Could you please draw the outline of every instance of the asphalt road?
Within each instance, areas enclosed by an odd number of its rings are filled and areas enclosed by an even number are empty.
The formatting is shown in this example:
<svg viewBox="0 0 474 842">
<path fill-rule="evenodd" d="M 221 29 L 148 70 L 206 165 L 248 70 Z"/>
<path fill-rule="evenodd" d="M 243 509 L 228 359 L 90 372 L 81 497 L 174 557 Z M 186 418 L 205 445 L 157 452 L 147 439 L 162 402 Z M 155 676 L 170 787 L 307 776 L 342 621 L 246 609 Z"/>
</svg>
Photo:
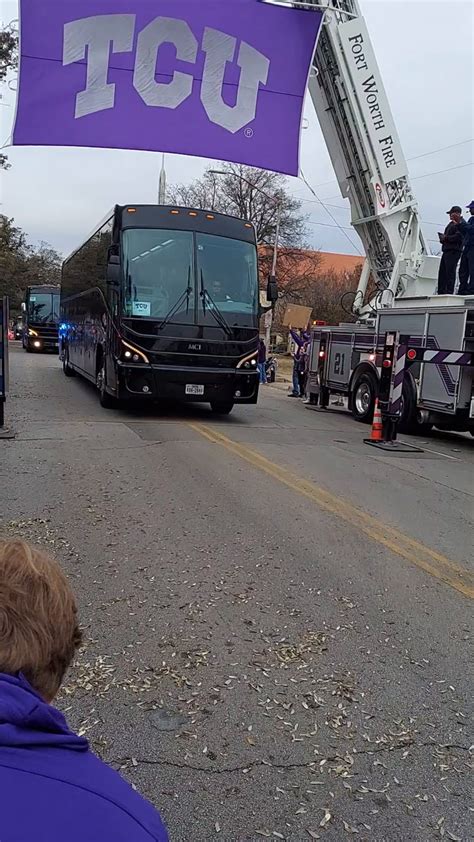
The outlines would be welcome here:
<svg viewBox="0 0 474 842">
<path fill-rule="evenodd" d="M 11 393 L 6 416 L 17 438 L 0 442 L 0 466 L 8 487 L 3 504 L 3 534 L 17 534 L 42 543 L 63 562 L 77 591 L 86 641 L 59 701 L 74 728 L 88 735 L 94 748 L 161 809 L 173 840 L 326 839 L 393 840 L 472 839 L 470 725 L 471 703 L 469 635 L 473 592 L 471 547 L 474 488 L 474 441 L 465 437 L 436 435 L 422 442 L 423 454 L 387 456 L 362 444 L 367 430 L 340 412 L 311 412 L 277 386 L 265 387 L 258 407 L 240 407 L 230 418 L 217 421 L 205 407 L 164 412 L 105 411 L 100 407 L 93 389 L 78 379 L 65 379 L 55 356 L 27 355 L 14 346 L 11 356 Z"/>
</svg>

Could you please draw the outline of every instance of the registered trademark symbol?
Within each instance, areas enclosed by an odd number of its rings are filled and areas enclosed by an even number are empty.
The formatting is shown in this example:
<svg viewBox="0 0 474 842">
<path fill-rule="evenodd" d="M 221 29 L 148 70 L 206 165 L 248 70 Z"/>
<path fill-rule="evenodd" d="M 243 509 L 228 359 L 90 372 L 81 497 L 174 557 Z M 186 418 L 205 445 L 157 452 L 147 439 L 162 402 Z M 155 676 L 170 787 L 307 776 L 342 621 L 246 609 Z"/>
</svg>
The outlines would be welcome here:
<svg viewBox="0 0 474 842">
<path fill-rule="evenodd" d="M 247 127 L 244 131 L 244 136 L 249 139 L 250 137 L 251 139 L 254 135 L 254 131 L 251 127 Z"/>
</svg>

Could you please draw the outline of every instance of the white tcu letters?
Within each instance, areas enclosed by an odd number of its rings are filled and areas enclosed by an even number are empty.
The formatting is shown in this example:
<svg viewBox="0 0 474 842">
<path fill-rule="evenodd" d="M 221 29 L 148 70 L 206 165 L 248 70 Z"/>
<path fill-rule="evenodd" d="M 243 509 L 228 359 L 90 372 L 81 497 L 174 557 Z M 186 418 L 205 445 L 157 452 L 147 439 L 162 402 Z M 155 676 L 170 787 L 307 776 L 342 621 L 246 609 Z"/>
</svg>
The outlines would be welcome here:
<svg viewBox="0 0 474 842">
<path fill-rule="evenodd" d="M 115 102 L 115 85 L 107 83 L 110 48 L 112 42 L 112 52 L 127 52 L 132 50 L 135 25 L 135 15 L 125 14 L 121 15 L 107 15 L 90 17 L 65 24 L 64 31 L 63 65 L 67 65 L 84 59 L 88 48 L 86 89 L 77 95 L 75 117 L 80 117 L 113 107 Z"/>
<path fill-rule="evenodd" d="M 107 81 L 111 53 L 128 52 L 133 51 L 136 17 L 130 13 L 90 17 L 65 24 L 64 33 L 63 66 L 83 60 L 87 54 L 87 75 L 86 88 L 77 94 L 75 114 L 77 118 L 115 107 L 115 85 Z M 237 43 L 235 38 L 212 28 L 205 28 L 203 37 L 202 50 L 206 54 L 201 89 L 201 100 L 209 120 L 234 134 L 255 118 L 260 84 L 266 84 L 270 67 L 269 59 L 245 42 L 241 42 L 236 62 L 241 70 L 235 105 L 231 106 L 223 101 L 223 88 L 226 64 L 234 61 Z M 175 47 L 178 60 L 195 64 L 200 46 L 186 21 L 158 16 L 138 34 L 133 84 L 136 90 L 147 106 L 176 109 L 192 94 L 194 75 L 190 73 L 175 71 L 170 82 L 157 82 L 156 67 L 160 47 L 167 42 Z"/>
<path fill-rule="evenodd" d="M 266 57 L 244 42 L 239 47 L 238 65 L 241 70 L 238 92 L 235 106 L 229 106 L 223 101 L 222 92 L 226 63 L 234 60 L 236 39 L 217 30 L 206 28 L 203 37 L 203 49 L 206 54 L 201 91 L 201 100 L 211 122 L 218 124 L 232 133 L 236 133 L 255 118 L 256 113 L 259 84 L 265 84 L 268 77 L 270 62 Z"/>
<path fill-rule="evenodd" d="M 165 43 L 171 43 L 175 45 L 178 60 L 195 63 L 199 44 L 185 21 L 162 17 L 158 17 L 139 33 L 137 49 L 137 57 L 134 74 L 134 86 L 147 106 L 177 108 L 192 92 L 193 76 L 180 72 L 175 72 L 171 83 L 158 83 L 155 78 L 156 67 L 159 49 Z"/>
</svg>

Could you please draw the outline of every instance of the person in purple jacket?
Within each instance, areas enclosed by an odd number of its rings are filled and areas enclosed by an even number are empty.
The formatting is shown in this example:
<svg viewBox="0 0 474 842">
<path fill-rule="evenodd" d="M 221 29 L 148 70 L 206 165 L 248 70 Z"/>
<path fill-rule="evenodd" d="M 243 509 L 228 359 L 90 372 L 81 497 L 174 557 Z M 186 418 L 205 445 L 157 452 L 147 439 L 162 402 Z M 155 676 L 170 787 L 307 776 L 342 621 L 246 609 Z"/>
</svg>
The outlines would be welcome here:
<svg viewBox="0 0 474 842">
<path fill-rule="evenodd" d="M 257 361 L 258 359 L 259 380 L 261 384 L 267 384 L 266 367 L 266 348 L 264 340 L 260 337 L 258 348 L 258 354 Z"/>
<path fill-rule="evenodd" d="M 0 842 L 166 842 L 168 835 L 157 811 L 139 795 L 115 772 L 90 751 L 87 740 L 74 734 L 69 728 L 63 715 L 51 704 L 58 692 L 65 674 L 81 641 L 75 600 L 71 589 L 58 564 L 42 552 L 18 540 L 0 544 Z"/>
<path fill-rule="evenodd" d="M 304 350 L 311 338 L 310 334 L 301 330 L 299 333 L 292 329 L 290 329 L 290 334 L 296 346 L 296 350 L 292 357 L 294 361 L 292 383 L 293 391 L 288 395 L 291 397 L 301 397 L 301 390 L 300 379 L 302 356 L 303 358 Z"/>
</svg>

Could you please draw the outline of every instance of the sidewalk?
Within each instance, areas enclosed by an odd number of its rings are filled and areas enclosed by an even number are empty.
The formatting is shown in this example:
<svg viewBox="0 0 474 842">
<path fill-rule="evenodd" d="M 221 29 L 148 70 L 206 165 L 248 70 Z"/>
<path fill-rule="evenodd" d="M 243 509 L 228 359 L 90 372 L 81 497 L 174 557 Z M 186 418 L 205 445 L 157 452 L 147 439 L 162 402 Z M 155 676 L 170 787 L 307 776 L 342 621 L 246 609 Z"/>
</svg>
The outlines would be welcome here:
<svg viewBox="0 0 474 842">
<path fill-rule="evenodd" d="M 270 387 L 274 388 L 280 391 L 288 392 L 292 383 L 288 380 L 277 377 L 277 380 L 273 383 L 268 382 L 266 385 Z"/>
<path fill-rule="evenodd" d="M 278 364 L 276 382 L 267 384 L 282 391 L 289 391 L 292 382 L 293 360 L 291 356 L 287 355 L 279 355 L 276 357 Z"/>
</svg>

